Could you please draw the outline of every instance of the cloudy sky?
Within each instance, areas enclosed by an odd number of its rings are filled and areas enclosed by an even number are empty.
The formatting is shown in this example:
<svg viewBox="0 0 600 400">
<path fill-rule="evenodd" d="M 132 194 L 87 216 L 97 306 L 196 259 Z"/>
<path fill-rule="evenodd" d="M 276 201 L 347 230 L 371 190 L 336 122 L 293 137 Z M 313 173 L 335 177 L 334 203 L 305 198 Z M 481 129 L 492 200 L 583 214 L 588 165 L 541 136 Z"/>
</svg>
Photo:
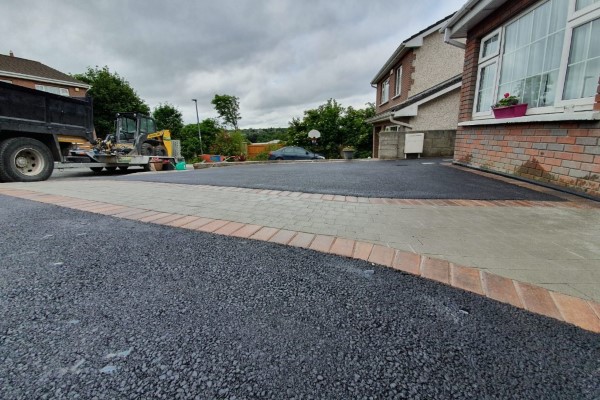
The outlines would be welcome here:
<svg viewBox="0 0 600 400">
<path fill-rule="evenodd" d="M 408 37 L 460 8 L 466 0 L 163 0 L 128 1 L 120 0 L 1 0 L 0 53 L 5 54 L 12 50 L 15 56 L 39 61 L 65 73 L 83 73 L 88 66 L 106 66 L 123 76 L 152 108 L 166 101 L 182 111 L 186 124 L 196 120 L 193 98 L 198 98 L 200 119 L 217 116 L 210 102 L 215 93 L 240 97 L 241 127 L 286 127 L 293 117 L 301 117 L 305 109 L 316 107 L 333 97 L 346 106 L 363 107 L 366 102 L 375 100 L 375 90 L 370 87 L 370 81 L 399 44 Z"/>
</svg>

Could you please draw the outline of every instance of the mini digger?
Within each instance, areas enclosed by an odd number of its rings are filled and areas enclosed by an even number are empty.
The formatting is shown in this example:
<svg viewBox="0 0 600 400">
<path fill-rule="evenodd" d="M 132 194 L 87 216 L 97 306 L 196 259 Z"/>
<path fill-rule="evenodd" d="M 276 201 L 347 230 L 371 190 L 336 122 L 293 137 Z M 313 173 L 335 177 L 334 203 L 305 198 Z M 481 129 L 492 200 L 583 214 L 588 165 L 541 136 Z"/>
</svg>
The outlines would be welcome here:
<svg viewBox="0 0 600 400">
<path fill-rule="evenodd" d="M 90 165 L 91 171 L 100 172 L 104 167 L 109 171 L 114 168 L 126 169 L 130 166 L 142 166 L 146 170 L 170 169 L 180 159 L 175 154 L 170 132 L 166 130 L 157 131 L 155 119 L 139 113 L 117 113 L 115 122 L 114 133 L 101 140 L 93 141 L 91 149 L 78 148 L 70 151 L 69 161 L 77 162 L 86 157 L 103 165 Z"/>
</svg>

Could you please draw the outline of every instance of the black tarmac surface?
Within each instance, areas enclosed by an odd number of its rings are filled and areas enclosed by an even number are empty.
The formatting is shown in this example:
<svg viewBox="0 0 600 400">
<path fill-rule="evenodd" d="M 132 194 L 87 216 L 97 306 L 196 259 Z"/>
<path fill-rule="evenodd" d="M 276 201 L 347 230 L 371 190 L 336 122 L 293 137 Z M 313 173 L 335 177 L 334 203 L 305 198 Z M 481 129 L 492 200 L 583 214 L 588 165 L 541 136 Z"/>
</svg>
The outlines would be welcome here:
<svg viewBox="0 0 600 400">
<path fill-rule="evenodd" d="M 448 399 L 600 399 L 600 336 L 453 288 L 362 262 L 293 248 L 116 219 L 0 196 L 0 399 L 87 398 L 209 398 L 338 399 L 375 398 Z"/>
<path fill-rule="evenodd" d="M 410 159 L 397 161 L 310 162 L 306 163 L 264 164 L 214 168 L 175 173 L 129 174 L 116 179 L 189 184 L 200 184 L 264 189 L 354 196 L 411 199 L 457 199 L 562 201 L 558 198 L 450 167 L 440 159 Z"/>
</svg>

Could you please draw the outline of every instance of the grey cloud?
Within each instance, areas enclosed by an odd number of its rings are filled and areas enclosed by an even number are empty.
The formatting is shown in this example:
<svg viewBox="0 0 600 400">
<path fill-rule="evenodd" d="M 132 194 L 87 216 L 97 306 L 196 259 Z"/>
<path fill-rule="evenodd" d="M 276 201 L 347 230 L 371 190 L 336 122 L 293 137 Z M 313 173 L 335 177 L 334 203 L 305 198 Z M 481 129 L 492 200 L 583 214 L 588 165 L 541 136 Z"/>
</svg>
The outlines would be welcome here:
<svg viewBox="0 0 600 400">
<path fill-rule="evenodd" d="M 441 1 L 425 0 L 417 3 L 407 0 L 394 2 L 384 1 L 334 0 L 324 1 L 262 0 L 176 1 L 58 0 L 43 2 L 28 0 L 4 0 L 0 6 L 0 14 L 4 16 L 0 31 L 5 55 L 10 48 L 19 56 L 40 61 L 62 71 L 72 73 L 83 72 L 87 66 L 106 65 L 129 81 L 141 97 L 153 107 L 164 101 L 181 108 L 186 122 L 195 122 L 195 110 L 190 98 L 198 98 L 201 117 L 215 117 L 210 101 L 216 92 L 240 96 L 243 127 L 285 126 L 295 116 L 301 116 L 304 109 L 315 106 L 331 97 L 361 105 L 374 99 L 375 94 L 369 83 L 373 76 L 401 41 L 459 8 L 464 0 Z"/>
</svg>

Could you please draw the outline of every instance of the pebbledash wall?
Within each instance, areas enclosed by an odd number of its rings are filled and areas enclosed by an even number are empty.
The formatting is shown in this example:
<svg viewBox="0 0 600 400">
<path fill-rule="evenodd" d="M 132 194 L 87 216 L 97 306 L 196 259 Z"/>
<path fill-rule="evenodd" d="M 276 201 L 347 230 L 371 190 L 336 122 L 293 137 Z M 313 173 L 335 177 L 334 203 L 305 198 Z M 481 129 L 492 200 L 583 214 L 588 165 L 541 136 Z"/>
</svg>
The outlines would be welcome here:
<svg viewBox="0 0 600 400">
<path fill-rule="evenodd" d="M 588 120 L 586 121 L 568 121 L 507 123 L 496 125 L 474 125 L 458 127 L 455 144 L 454 159 L 456 163 L 478 168 L 504 173 L 582 191 L 593 196 L 600 197 L 600 120 Z M 513 2 L 503 8 L 498 10 L 468 32 L 461 95 L 459 122 L 471 121 L 476 87 L 479 54 L 481 38 L 529 7 L 540 2 L 532 0 Z M 600 111 L 600 76 L 595 100 L 594 111 Z"/>
</svg>

